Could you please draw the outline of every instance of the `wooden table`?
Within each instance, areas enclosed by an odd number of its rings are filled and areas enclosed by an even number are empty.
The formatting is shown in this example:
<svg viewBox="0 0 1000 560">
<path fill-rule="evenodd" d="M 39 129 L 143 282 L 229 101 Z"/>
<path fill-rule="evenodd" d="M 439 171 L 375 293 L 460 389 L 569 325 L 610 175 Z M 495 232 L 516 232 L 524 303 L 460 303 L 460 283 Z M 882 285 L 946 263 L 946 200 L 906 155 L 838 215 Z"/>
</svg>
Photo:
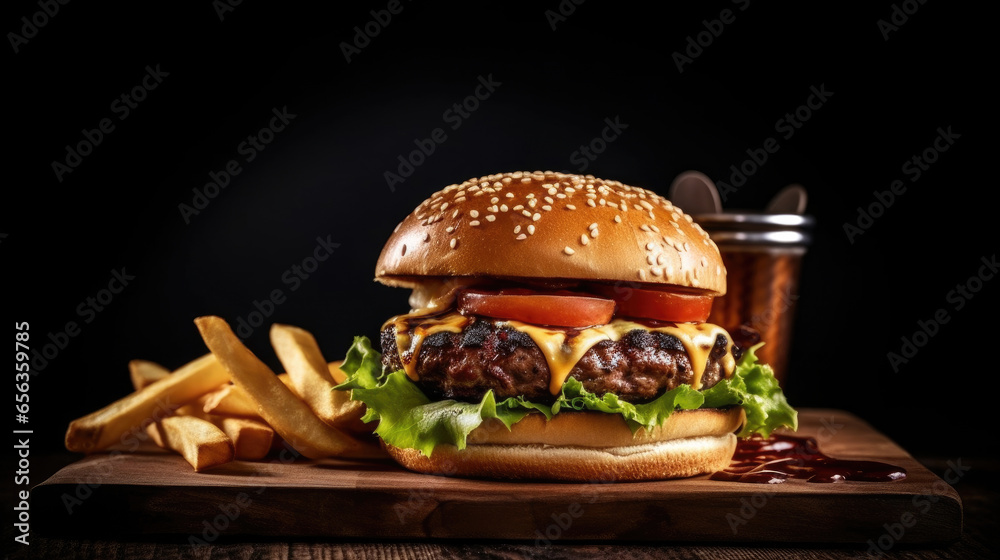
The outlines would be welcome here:
<svg viewBox="0 0 1000 560">
<path fill-rule="evenodd" d="M 29 547 L 16 546 L 10 554 L 9 559 L 32 558 L 143 560 L 163 560 L 175 558 L 197 558 L 226 560 L 287 559 L 408 559 L 412 560 L 486 558 L 562 558 L 581 560 L 590 558 L 625 559 L 661 558 L 693 560 L 708 559 L 733 560 L 802 558 L 806 560 L 864 558 L 864 547 L 822 547 L 738 545 L 714 546 L 698 545 L 602 544 L 559 543 L 540 551 L 530 543 L 490 542 L 380 542 L 353 540 L 296 540 L 252 539 L 235 541 L 225 538 L 203 549 L 193 550 L 183 539 L 101 540 L 34 537 Z M 891 549 L 883 559 L 958 559 L 997 558 L 1000 550 L 1000 526 L 996 509 L 1000 501 L 1000 490 L 994 480 L 1000 473 L 996 464 L 972 459 L 971 464 L 979 466 L 956 485 L 965 506 L 965 525 L 961 540 L 943 546 Z M 4 543 L 12 543 L 12 527 L 5 527 Z M 938 472 L 943 474 L 947 462 L 934 460 L 927 465 L 943 467 Z"/>
<path fill-rule="evenodd" d="M 495 558 L 714 558 L 860 558 L 877 549 L 879 543 L 831 544 L 800 544 L 768 542 L 712 541 L 702 537 L 696 542 L 653 542 L 555 539 L 549 542 L 526 540 L 425 539 L 387 535 L 377 537 L 263 537 L 251 534 L 222 534 L 206 545 L 193 546 L 185 534 L 116 536 L 113 531 L 101 536 L 90 534 L 72 536 L 58 527 L 47 527 L 43 534 L 33 532 L 29 547 L 17 545 L 10 549 L 9 558 L 148 558 L 158 560 L 173 558 L 460 558 L 480 557 Z M 953 486 L 961 497 L 964 510 L 964 527 L 956 541 L 905 545 L 887 537 L 878 552 L 882 558 L 1000 558 L 1000 521 L 995 509 L 1000 503 L 1000 486 L 996 481 L 1000 473 L 1000 463 L 993 459 L 972 457 L 952 458 L 925 457 L 920 462 L 938 476 L 947 477 L 958 459 L 967 468 Z M 35 459 L 33 470 L 42 479 L 79 459 L 76 455 L 55 454 Z M 124 506 L 120 512 L 106 511 L 98 521 L 114 523 L 111 518 L 127 519 L 130 514 Z M 5 543 L 13 543 L 13 526 L 5 526 Z M 309 503 L 295 514 L 308 516 Z M 789 525 L 802 525 L 802 519 L 789 519 Z M 887 519 L 887 534 L 893 532 L 892 519 Z M 769 518 L 769 523 L 781 523 L 781 518 Z M 858 518 L 864 517 L 865 511 L 857 511 Z M 921 531 L 918 523 L 910 531 Z M 275 525 L 281 525 L 282 519 L 274 519 Z M 282 516 L 280 508 L 274 515 Z"/>
</svg>

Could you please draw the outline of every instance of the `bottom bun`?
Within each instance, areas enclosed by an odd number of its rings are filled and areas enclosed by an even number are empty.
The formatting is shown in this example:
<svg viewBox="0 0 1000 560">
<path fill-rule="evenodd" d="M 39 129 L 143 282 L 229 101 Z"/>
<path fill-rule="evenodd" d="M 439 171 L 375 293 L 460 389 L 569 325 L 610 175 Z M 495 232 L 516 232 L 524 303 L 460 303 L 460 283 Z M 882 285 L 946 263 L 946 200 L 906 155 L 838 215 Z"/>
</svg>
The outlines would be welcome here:
<svg viewBox="0 0 1000 560">
<path fill-rule="evenodd" d="M 438 445 L 429 458 L 416 449 L 402 449 L 387 444 L 388 453 L 405 468 L 422 473 L 477 478 L 528 480 L 590 481 L 596 482 L 654 480 L 687 477 L 718 471 L 728 467 L 737 445 L 736 433 L 746 420 L 741 407 L 729 409 L 704 409 L 674 412 L 662 426 L 650 430 L 640 429 L 633 435 L 622 416 L 592 412 L 561 413 L 547 421 L 539 414 L 530 414 L 508 430 L 497 420 L 486 422 L 470 434 L 466 448 L 461 450 L 452 445 Z"/>
</svg>

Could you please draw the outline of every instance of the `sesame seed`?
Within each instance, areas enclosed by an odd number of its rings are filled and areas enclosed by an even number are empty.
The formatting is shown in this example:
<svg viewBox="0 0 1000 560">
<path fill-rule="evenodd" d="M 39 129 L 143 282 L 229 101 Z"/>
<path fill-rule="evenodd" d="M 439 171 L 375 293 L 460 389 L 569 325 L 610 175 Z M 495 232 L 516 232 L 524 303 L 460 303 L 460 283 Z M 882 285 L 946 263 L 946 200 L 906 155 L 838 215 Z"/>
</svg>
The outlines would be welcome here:
<svg viewBox="0 0 1000 560">
<path fill-rule="evenodd" d="M 454 202 L 458 203 L 463 202 L 467 199 L 466 198 L 465 196 L 461 196 L 461 197 L 456 198 L 455 197 Z"/>
<path fill-rule="evenodd" d="M 655 268 L 655 267 L 651 269 L 651 272 L 653 276 L 659 276 L 662 274 L 662 270 L 659 268 Z"/>
<path fill-rule="evenodd" d="M 487 210 L 494 213 L 498 211 L 498 207 L 496 205 L 490 206 L 492 207 L 487 208 Z"/>
<path fill-rule="evenodd" d="M 575 210 L 576 208 L 576 206 L 571 204 L 567 204 L 565 208 L 571 210 Z"/>
<path fill-rule="evenodd" d="M 519 225 L 514 228 L 514 233 L 516 234 L 520 232 L 522 226 L 520 225 Z"/>
<path fill-rule="evenodd" d="M 497 204 L 499 202 L 499 198 L 497 197 L 492 197 L 491 199 L 491 203 L 493 204 Z"/>
<path fill-rule="evenodd" d="M 488 222 L 492 222 L 496 219 L 495 215 L 491 214 L 490 214 L 485 217 Z"/>
<path fill-rule="evenodd" d="M 666 258 L 664 253 L 660 253 L 657 257 L 656 260 L 656 264 L 659 265 L 663 265 Z"/>
<path fill-rule="evenodd" d="M 594 230 L 598 228 L 598 224 L 597 222 L 593 222 L 595 223 L 591 223 L 588 227 L 588 230 Z"/>
<path fill-rule="evenodd" d="M 652 224 L 649 226 L 654 232 L 658 233 L 660 232 L 659 228 L 656 225 Z"/>
<path fill-rule="evenodd" d="M 646 258 L 647 264 L 651 265 L 655 264 L 656 260 L 654 256 L 652 254 L 648 254 Z"/>
<path fill-rule="evenodd" d="M 470 226 L 478 226 L 480 225 L 480 221 L 478 220 L 473 220 L 470 222 Z"/>
<path fill-rule="evenodd" d="M 515 196 L 513 192 L 507 192 L 505 196 L 508 198 L 514 198 L 514 196 Z"/>
<path fill-rule="evenodd" d="M 576 252 L 571 247 L 567 246 L 563 250 L 566 255 L 572 255 Z"/>
<path fill-rule="evenodd" d="M 551 196 L 548 196 L 544 197 L 544 199 L 547 203 L 552 204 L 554 203 L 554 201 Z"/>
<path fill-rule="evenodd" d="M 525 177 L 521 179 L 521 181 L 523 184 L 527 184 L 532 182 L 532 178 L 528 177 Z"/>
<path fill-rule="evenodd" d="M 651 251 L 655 248 L 656 245 L 652 242 L 650 242 L 646 244 L 646 250 Z"/>
<path fill-rule="evenodd" d="M 522 210 L 522 214 L 525 216 L 530 218 L 532 215 L 530 211 L 528 210 Z"/>
<path fill-rule="evenodd" d="M 500 211 L 503 212 L 507 212 L 508 210 L 508 206 L 505 204 L 504 204 L 500 206 Z"/>
<path fill-rule="evenodd" d="M 470 216 L 473 218 L 478 218 L 479 214 L 480 213 L 476 210 L 471 210 L 470 212 Z"/>
<path fill-rule="evenodd" d="M 587 235 L 586 234 L 582 234 L 580 239 L 580 243 L 583 245 L 587 245 L 589 243 L 589 239 Z"/>
<path fill-rule="evenodd" d="M 452 238 L 450 241 L 450 246 L 452 249 L 456 249 L 458 244 L 458 242 L 457 238 Z"/>
<path fill-rule="evenodd" d="M 641 281 L 644 281 L 645 279 L 645 271 L 642 269 L 638 269 L 638 276 Z"/>
<path fill-rule="evenodd" d="M 599 234 L 599 230 L 596 228 L 589 231 L 591 236 L 596 238 Z"/>
<path fill-rule="evenodd" d="M 527 238 L 527 235 L 522 233 L 516 237 L 516 240 L 523 240 Z"/>
<path fill-rule="evenodd" d="M 591 207 L 596 207 L 596 204 L 594 200 L 592 199 L 588 199 L 587 201 L 587 205 Z"/>
<path fill-rule="evenodd" d="M 652 210 L 654 208 L 653 207 L 650 203 L 645 200 L 640 200 L 640 205 L 644 208 L 648 210 Z"/>
<path fill-rule="evenodd" d="M 528 233 L 532 235 L 534 234 L 536 229 L 534 225 L 533 224 L 529 224 L 527 227 L 527 229 Z"/>
<path fill-rule="evenodd" d="M 531 217 L 533 221 L 537 221 L 541 218 L 541 214 L 540 213 L 536 213 L 531 216 Z"/>
<path fill-rule="evenodd" d="M 455 230 L 455 227 L 451 226 L 450 226 L 446 228 L 446 232 L 451 233 Z"/>
<path fill-rule="evenodd" d="M 547 211 L 551 211 L 552 207 L 549 205 L 543 205 L 542 208 L 542 210 Z"/>
<path fill-rule="evenodd" d="M 613 220 L 617 223 L 621 223 L 622 221 L 622 219 L 620 215 L 616 215 Z"/>
<path fill-rule="evenodd" d="M 446 202 L 442 204 L 440 209 L 442 211 L 446 210 L 450 203 Z"/>
<path fill-rule="evenodd" d="M 650 231 L 650 229 L 648 225 L 643 224 L 640 227 L 641 230 L 648 232 Z"/>
<path fill-rule="evenodd" d="M 523 210 L 524 206 L 522 205 L 517 205 L 513 207 L 514 212 L 515 211 L 519 211 Z"/>
</svg>

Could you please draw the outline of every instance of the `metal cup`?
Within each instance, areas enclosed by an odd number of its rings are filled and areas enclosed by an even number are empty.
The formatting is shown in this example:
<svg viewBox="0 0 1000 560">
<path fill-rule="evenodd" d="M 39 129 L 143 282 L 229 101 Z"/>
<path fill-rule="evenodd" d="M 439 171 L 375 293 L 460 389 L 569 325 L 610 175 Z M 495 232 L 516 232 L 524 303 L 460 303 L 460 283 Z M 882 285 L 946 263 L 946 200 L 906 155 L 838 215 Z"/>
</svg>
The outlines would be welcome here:
<svg viewBox="0 0 1000 560">
<path fill-rule="evenodd" d="M 760 339 L 766 343 L 756 352 L 760 362 L 771 364 L 779 382 L 783 387 L 788 374 L 787 366 L 792 334 L 795 306 L 798 295 L 800 264 L 810 242 L 814 219 L 810 216 L 798 214 L 776 214 L 760 212 L 729 211 L 693 215 L 694 220 L 705 229 L 718 246 L 727 270 L 727 295 L 715 299 L 709 321 L 734 332 L 747 326 L 760 334 Z"/>
</svg>

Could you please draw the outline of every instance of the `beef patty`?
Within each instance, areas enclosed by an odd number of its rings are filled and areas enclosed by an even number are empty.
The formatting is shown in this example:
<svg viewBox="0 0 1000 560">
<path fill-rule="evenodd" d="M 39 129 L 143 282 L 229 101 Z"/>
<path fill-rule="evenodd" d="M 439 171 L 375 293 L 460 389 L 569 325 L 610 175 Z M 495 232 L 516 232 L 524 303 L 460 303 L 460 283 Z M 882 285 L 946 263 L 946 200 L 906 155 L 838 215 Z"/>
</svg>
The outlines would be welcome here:
<svg viewBox="0 0 1000 560">
<path fill-rule="evenodd" d="M 543 353 L 528 335 L 488 319 L 473 317 L 461 332 L 440 332 L 426 337 L 421 346 L 415 370 L 419 379 L 417 383 L 430 398 L 477 402 L 491 389 L 498 400 L 519 396 L 535 402 L 550 402 L 555 399 L 549 390 L 549 368 Z M 618 341 L 601 341 L 588 350 L 568 375 L 579 380 L 586 390 L 599 395 L 613 393 L 623 400 L 634 403 L 648 402 L 681 384 L 691 384 L 693 377 L 691 359 L 680 339 L 669 334 L 636 329 L 627 333 Z M 725 336 L 718 335 L 701 379 L 703 390 L 713 386 L 726 374 L 722 364 L 729 344 Z M 390 324 L 381 332 L 382 362 L 391 370 L 402 369 L 394 324 Z"/>
</svg>

